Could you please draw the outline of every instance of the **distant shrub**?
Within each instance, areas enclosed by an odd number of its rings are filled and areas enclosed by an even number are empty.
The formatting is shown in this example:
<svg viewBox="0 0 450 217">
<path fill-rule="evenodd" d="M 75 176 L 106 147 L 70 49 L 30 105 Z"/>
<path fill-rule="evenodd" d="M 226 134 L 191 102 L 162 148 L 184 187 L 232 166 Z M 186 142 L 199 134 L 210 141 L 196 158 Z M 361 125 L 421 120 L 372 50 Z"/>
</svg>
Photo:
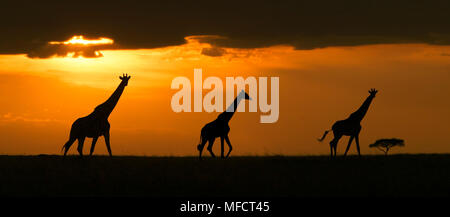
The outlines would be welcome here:
<svg viewBox="0 0 450 217">
<path fill-rule="evenodd" d="M 400 147 L 406 146 L 405 145 L 404 140 L 395 138 L 390 138 L 392 139 L 380 139 L 378 140 L 374 143 L 369 145 L 370 148 L 376 148 L 381 151 L 385 153 L 385 155 L 387 155 L 390 149 L 397 146 Z"/>
</svg>

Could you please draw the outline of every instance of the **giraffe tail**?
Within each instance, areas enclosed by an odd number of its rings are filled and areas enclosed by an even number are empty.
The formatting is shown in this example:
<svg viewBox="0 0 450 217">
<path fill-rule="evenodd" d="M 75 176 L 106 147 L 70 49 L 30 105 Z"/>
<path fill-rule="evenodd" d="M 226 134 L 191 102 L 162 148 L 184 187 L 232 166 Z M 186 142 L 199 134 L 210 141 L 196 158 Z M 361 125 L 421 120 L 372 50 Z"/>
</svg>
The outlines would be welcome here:
<svg viewBox="0 0 450 217">
<path fill-rule="evenodd" d="M 319 139 L 317 140 L 320 142 L 322 142 L 325 138 L 327 135 L 331 130 L 328 130 L 324 132 L 323 136 Z"/>
</svg>

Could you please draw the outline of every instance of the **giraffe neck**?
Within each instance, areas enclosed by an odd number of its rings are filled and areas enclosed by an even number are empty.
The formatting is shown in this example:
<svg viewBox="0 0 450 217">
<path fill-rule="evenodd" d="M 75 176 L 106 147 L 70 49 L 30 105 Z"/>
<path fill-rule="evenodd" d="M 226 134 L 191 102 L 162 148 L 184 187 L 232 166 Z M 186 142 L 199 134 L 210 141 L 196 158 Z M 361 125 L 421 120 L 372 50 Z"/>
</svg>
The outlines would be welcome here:
<svg viewBox="0 0 450 217">
<path fill-rule="evenodd" d="M 96 115 L 101 115 L 105 117 L 107 119 L 117 104 L 126 86 L 124 82 L 121 82 L 114 92 L 113 93 L 106 101 L 95 108 L 94 113 L 98 114 Z"/>
<path fill-rule="evenodd" d="M 372 101 L 374 97 L 375 96 L 368 96 L 359 109 L 350 115 L 349 119 L 351 119 L 355 121 L 359 121 L 360 122 L 364 117 L 367 112 Z"/>
<path fill-rule="evenodd" d="M 240 102 L 240 101 L 244 98 L 239 95 L 240 96 L 236 97 L 232 104 L 228 107 L 226 111 L 225 111 L 219 115 L 219 118 L 225 121 L 225 122 L 229 122 L 237 109 L 238 106 Z"/>
</svg>

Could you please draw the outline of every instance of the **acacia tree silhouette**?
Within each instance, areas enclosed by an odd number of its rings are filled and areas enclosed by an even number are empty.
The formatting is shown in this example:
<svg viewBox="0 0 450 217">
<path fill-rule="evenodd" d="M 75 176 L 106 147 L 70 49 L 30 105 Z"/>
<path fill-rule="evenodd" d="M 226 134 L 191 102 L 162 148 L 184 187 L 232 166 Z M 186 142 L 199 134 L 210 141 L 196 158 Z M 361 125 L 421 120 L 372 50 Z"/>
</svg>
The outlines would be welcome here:
<svg viewBox="0 0 450 217">
<path fill-rule="evenodd" d="M 200 142 L 197 147 L 199 154 L 199 158 L 201 159 L 203 149 L 206 143 L 209 142 L 207 149 L 210 153 L 212 157 L 216 157 L 215 156 L 212 150 L 213 145 L 216 138 L 219 137 L 221 138 L 221 157 L 224 158 L 224 141 L 225 139 L 229 147 L 229 150 L 226 156 L 227 158 L 232 151 L 232 147 L 228 136 L 229 130 L 230 132 L 229 122 L 233 116 L 241 100 L 245 99 L 247 100 L 251 100 L 250 96 L 243 90 L 238 94 L 238 95 L 230 106 L 213 121 L 207 124 L 201 129 Z"/>
<path fill-rule="evenodd" d="M 366 114 L 373 99 L 378 91 L 374 89 L 369 89 L 369 95 L 358 110 L 351 114 L 347 119 L 338 121 L 333 124 L 331 131 L 333 131 L 334 137 L 330 144 L 330 152 L 331 158 L 336 155 L 336 151 L 338 142 L 343 135 L 350 136 L 349 140 L 348 145 L 344 154 L 345 157 L 354 138 L 355 139 L 358 153 L 359 156 L 361 156 L 360 152 L 359 139 L 359 134 L 361 130 L 361 125 L 360 123 Z M 318 139 L 320 142 L 323 141 L 330 130 L 326 130 L 322 137 L 323 138 Z M 332 153 L 334 149 L 334 154 Z"/>
<path fill-rule="evenodd" d="M 390 138 L 392 139 L 380 139 L 378 140 L 374 143 L 369 145 L 370 148 L 376 148 L 381 151 L 386 155 L 388 155 L 389 150 L 394 147 L 399 146 L 397 147 L 401 147 L 405 145 L 404 140 L 395 138 Z"/>
<path fill-rule="evenodd" d="M 103 103 L 97 106 L 92 113 L 85 117 L 80 118 L 75 121 L 72 125 L 69 139 L 63 147 L 65 157 L 69 149 L 76 139 L 78 142 L 78 147 L 77 149 L 81 158 L 83 155 L 83 147 L 84 141 L 86 137 L 93 138 L 90 153 L 92 156 L 98 137 L 104 136 L 109 155 L 112 156 L 110 145 L 110 125 L 108 121 L 109 116 L 115 107 L 123 92 L 128 83 L 131 76 L 125 74 L 122 76 L 120 76 L 121 82 L 117 88 L 111 96 Z"/>
</svg>

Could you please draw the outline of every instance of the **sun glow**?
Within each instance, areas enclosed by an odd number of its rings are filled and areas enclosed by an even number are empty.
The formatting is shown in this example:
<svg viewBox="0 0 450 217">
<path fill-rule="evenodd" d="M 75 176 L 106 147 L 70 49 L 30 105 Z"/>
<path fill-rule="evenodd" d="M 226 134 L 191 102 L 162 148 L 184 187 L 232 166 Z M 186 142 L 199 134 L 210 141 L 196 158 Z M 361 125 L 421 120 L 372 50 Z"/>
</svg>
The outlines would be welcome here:
<svg viewBox="0 0 450 217">
<path fill-rule="evenodd" d="M 112 39 L 104 37 L 100 37 L 99 39 L 92 39 L 94 40 L 89 39 L 85 39 L 84 36 L 80 35 L 78 36 L 74 36 L 70 39 L 66 41 L 61 42 L 57 41 L 52 41 L 48 43 L 51 44 L 55 44 L 74 45 L 102 45 L 113 44 L 114 42 Z"/>
</svg>

